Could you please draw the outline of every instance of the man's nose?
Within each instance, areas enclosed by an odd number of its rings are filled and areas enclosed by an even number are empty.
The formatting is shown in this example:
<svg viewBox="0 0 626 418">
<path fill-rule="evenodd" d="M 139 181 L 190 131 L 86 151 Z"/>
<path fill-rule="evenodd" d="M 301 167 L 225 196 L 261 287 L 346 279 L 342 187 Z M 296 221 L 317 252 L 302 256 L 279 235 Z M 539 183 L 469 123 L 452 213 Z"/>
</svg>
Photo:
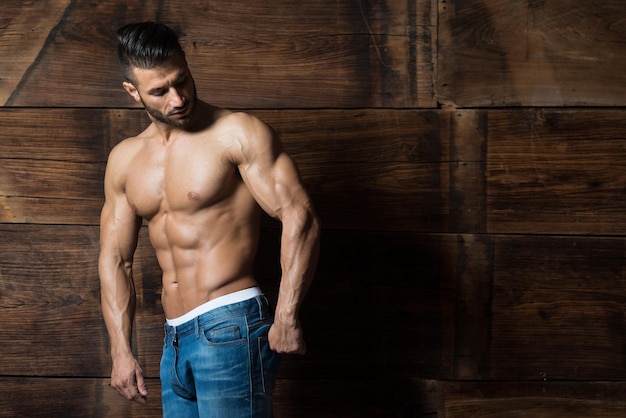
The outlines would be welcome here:
<svg viewBox="0 0 626 418">
<path fill-rule="evenodd" d="M 171 106 L 175 108 L 183 107 L 185 103 L 185 97 L 177 90 L 172 88 Z"/>
</svg>

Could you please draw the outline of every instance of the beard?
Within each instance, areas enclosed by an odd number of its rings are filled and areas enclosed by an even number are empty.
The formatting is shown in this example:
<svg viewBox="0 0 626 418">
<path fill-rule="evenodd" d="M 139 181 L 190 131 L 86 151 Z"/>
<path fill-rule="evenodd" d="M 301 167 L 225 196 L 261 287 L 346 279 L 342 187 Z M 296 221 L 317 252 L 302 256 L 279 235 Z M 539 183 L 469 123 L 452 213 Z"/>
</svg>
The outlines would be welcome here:
<svg viewBox="0 0 626 418">
<path fill-rule="evenodd" d="M 172 112 L 177 112 L 189 108 L 188 114 L 182 118 L 171 118 L 170 114 L 166 114 L 154 108 L 148 106 L 143 100 L 143 98 L 140 98 L 146 112 L 156 120 L 160 122 L 171 126 L 184 128 L 189 125 L 195 112 L 197 101 L 197 96 L 195 88 L 194 89 L 192 99 L 188 102 L 186 108 L 177 108 Z"/>
</svg>

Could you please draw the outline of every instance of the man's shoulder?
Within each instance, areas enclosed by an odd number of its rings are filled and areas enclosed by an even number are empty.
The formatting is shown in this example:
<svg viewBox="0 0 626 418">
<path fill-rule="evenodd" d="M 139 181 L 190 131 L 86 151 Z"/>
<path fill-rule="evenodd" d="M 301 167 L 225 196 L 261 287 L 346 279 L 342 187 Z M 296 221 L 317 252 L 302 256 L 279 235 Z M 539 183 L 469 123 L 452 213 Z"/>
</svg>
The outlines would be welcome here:
<svg viewBox="0 0 626 418">
<path fill-rule="evenodd" d="M 237 111 L 221 109 L 215 113 L 216 115 L 213 125 L 217 127 L 226 127 L 231 129 L 233 128 L 248 129 L 252 127 L 256 124 L 264 124 L 261 120 L 252 114 L 242 111 Z"/>
<path fill-rule="evenodd" d="M 145 138 L 142 134 L 135 136 L 126 138 L 122 140 L 113 147 L 108 157 L 109 163 L 120 163 L 131 158 L 139 152 L 143 146 L 145 142 Z"/>
<path fill-rule="evenodd" d="M 124 138 L 112 148 L 111 153 L 116 154 L 127 153 L 141 146 L 143 141 L 141 136 L 135 136 L 131 137 Z"/>
<path fill-rule="evenodd" d="M 218 137 L 229 142 L 237 142 L 241 145 L 246 145 L 249 141 L 262 136 L 266 137 L 271 135 L 271 131 L 268 125 L 260 119 L 254 115 L 243 111 L 237 111 L 225 110 L 217 113 L 211 125 L 205 132 L 210 133 L 209 137 Z"/>
<path fill-rule="evenodd" d="M 218 152 L 229 162 L 237 165 L 244 161 L 249 160 L 251 155 L 261 152 L 256 148 L 267 149 L 272 148 L 271 144 L 273 139 L 268 127 L 265 123 L 255 116 L 249 113 L 241 111 L 229 111 L 219 112 L 219 116 L 214 119 L 210 127 L 200 134 L 205 140 L 201 142 L 208 147 L 213 152 Z"/>
</svg>

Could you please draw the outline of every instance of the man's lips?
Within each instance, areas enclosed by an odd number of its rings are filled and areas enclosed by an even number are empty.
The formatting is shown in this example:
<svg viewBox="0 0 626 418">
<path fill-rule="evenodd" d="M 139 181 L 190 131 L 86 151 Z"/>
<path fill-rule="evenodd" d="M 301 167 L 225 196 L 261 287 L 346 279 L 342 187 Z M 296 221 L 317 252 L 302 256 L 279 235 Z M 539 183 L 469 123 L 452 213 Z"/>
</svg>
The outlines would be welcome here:
<svg viewBox="0 0 626 418">
<path fill-rule="evenodd" d="M 187 114 L 190 108 L 190 105 L 188 105 L 183 108 L 170 113 L 169 116 L 183 116 Z"/>
</svg>

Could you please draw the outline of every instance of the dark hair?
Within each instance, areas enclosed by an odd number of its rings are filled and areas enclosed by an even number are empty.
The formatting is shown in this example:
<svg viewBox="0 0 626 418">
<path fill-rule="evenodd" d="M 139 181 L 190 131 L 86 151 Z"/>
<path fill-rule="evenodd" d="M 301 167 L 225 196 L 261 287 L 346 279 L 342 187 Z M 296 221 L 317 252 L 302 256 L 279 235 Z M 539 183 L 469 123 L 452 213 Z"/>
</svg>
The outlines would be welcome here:
<svg viewBox="0 0 626 418">
<path fill-rule="evenodd" d="M 147 22 L 129 24 L 122 27 L 117 31 L 118 45 L 117 49 L 120 68 L 124 76 L 127 80 L 132 81 L 132 68 L 151 69 L 161 64 L 177 53 L 185 54 L 174 31 L 163 23 Z"/>
</svg>

